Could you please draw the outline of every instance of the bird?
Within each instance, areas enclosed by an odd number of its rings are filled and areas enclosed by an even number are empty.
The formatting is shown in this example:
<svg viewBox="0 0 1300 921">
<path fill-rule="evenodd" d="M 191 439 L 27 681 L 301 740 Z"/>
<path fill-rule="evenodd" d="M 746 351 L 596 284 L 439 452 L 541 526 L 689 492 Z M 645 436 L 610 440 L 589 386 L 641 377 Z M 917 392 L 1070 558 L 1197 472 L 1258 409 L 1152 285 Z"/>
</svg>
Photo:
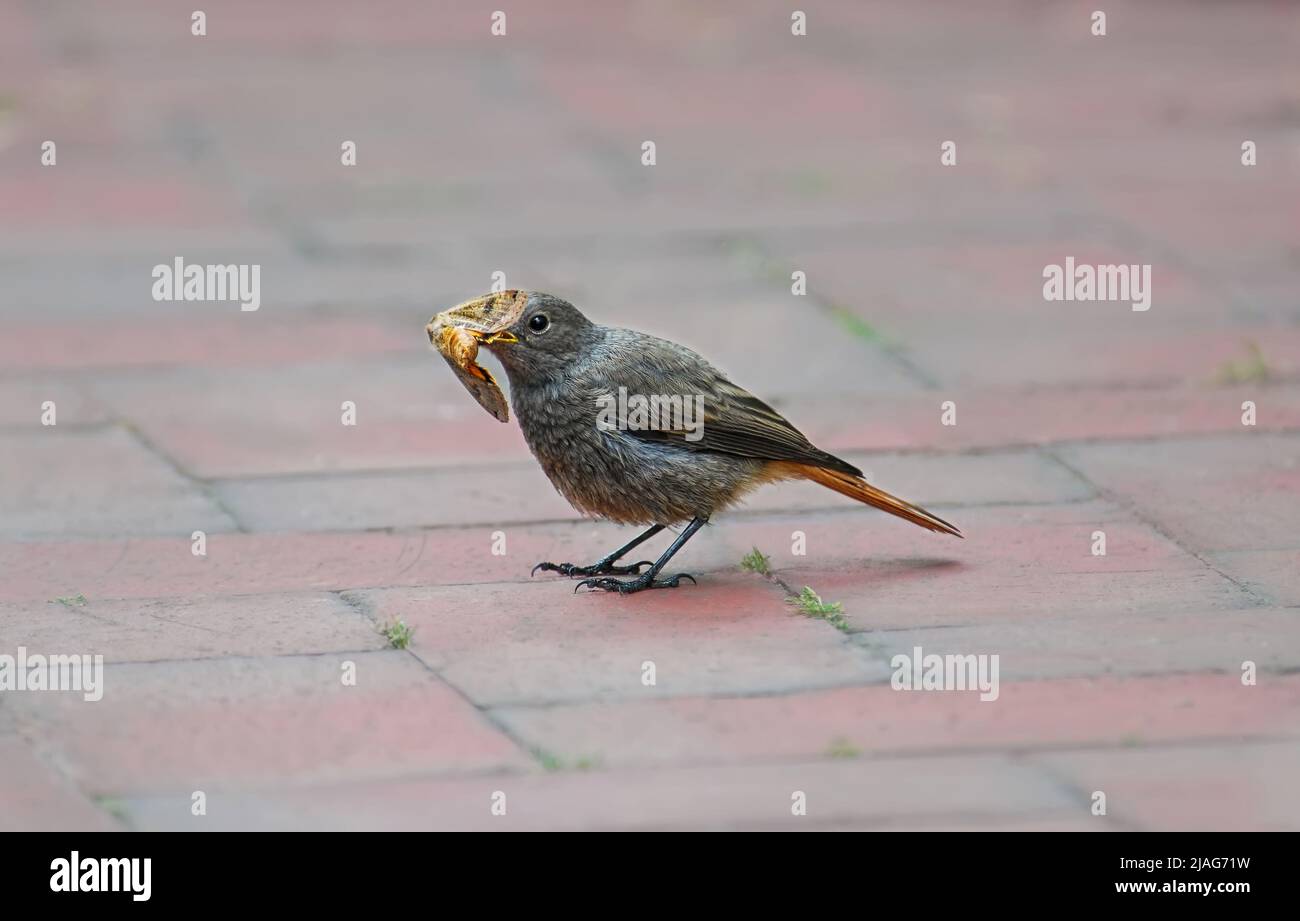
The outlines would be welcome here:
<svg viewBox="0 0 1300 921">
<path fill-rule="evenodd" d="M 956 525 L 868 483 L 859 468 L 817 447 L 770 405 L 739 386 L 700 355 L 685 346 L 640 331 L 596 324 L 568 301 L 540 292 L 511 289 L 471 299 L 434 317 L 425 329 L 435 345 L 448 326 L 496 356 L 510 383 L 510 404 L 532 453 L 557 491 L 583 516 L 647 528 L 635 538 L 592 564 L 540 562 L 532 570 L 585 578 L 574 587 L 628 594 L 648 589 L 677 588 L 683 579 L 698 584 L 691 573 L 664 574 L 667 563 L 713 516 L 733 506 L 762 485 L 788 480 L 808 480 L 932 531 L 963 537 Z M 685 525 L 659 559 L 621 565 L 619 561 L 661 531 Z M 503 399 L 498 413 L 477 389 L 497 386 L 487 371 L 474 364 L 471 392 L 502 421 L 506 421 Z"/>
</svg>

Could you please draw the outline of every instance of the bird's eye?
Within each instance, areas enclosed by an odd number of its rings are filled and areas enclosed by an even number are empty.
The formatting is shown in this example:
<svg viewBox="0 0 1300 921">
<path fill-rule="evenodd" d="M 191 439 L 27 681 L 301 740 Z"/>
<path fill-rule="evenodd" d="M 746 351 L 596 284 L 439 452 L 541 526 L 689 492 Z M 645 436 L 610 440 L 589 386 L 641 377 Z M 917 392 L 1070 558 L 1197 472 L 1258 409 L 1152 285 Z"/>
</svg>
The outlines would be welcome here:
<svg viewBox="0 0 1300 921">
<path fill-rule="evenodd" d="M 544 332 L 549 328 L 550 322 L 546 315 L 539 313 L 530 318 L 528 322 L 529 328 L 535 332 L 540 333 Z"/>
</svg>

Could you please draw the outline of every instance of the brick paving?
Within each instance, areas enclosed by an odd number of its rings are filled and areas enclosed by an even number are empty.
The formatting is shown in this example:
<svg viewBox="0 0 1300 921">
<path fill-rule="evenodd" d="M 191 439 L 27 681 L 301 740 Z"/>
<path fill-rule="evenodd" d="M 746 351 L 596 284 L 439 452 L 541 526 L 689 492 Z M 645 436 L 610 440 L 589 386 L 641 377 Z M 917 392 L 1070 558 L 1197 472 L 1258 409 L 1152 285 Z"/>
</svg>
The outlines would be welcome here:
<svg viewBox="0 0 1300 921">
<path fill-rule="evenodd" d="M 817 3 L 802 37 L 791 36 L 789 4 L 527 4 L 509 10 L 506 36 L 489 34 L 494 3 L 206 3 L 208 35 L 190 35 L 189 11 L 133 0 L 106 5 L 0 4 L 0 652 L 102 654 L 104 699 L 68 692 L 0 691 L 0 829 L 557 828 L 1300 829 L 1300 231 L 1300 20 L 1283 4 L 1109 3 L 1107 37 L 1090 35 L 1090 11 L 1076 5 Z M 624 598 L 573 594 L 567 579 L 528 577 L 539 559 L 590 561 L 631 535 L 572 513 L 531 460 L 519 431 L 483 414 L 428 351 L 422 326 L 438 310 L 489 289 L 496 271 L 513 286 L 558 293 L 602 320 L 691 344 L 877 482 L 961 525 L 966 541 L 943 540 L 806 484 L 770 488 L 699 535 L 675 561 L 701 584 Z M 262 306 L 153 301 L 151 268 L 174 260 L 261 265 Z M 1080 263 L 1152 264 L 1152 306 L 1043 300 L 1042 268 L 1070 256 Z M 893 690 L 891 658 L 920 646 L 928 653 L 999 655 L 1000 693 Z M 843 606 L 843 627 L 797 613 L 787 595 L 806 585 Z M 771 557 L 771 579 L 738 567 L 753 546 Z M 415 631 L 400 649 L 378 631 L 399 619 Z M 940 142 L 957 141 L 957 165 L 939 165 Z M 40 165 L 43 141 L 57 142 L 57 165 Z M 339 163 L 344 140 L 357 143 L 357 166 Z M 656 141 L 657 165 L 641 165 L 642 141 Z M 1257 144 L 1258 165 L 1241 165 L 1242 141 Z M 790 293 L 793 271 L 807 273 L 807 296 Z"/>
</svg>

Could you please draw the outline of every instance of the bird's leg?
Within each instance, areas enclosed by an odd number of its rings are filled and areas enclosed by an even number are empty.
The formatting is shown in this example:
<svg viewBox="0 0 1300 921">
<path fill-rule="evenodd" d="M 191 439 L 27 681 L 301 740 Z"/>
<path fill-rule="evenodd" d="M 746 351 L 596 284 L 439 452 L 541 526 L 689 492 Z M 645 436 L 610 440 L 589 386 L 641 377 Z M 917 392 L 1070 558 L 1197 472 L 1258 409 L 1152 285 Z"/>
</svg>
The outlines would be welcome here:
<svg viewBox="0 0 1300 921">
<path fill-rule="evenodd" d="M 589 566 L 579 566 L 569 563 L 558 564 L 547 562 L 537 564 L 530 575 L 535 574 L 538 570 L 558 572 L 571 577 L 576 575 L 589 576 L 608 574 L 639 574 L 641 565 L 652 566 L 651 561 L 642 561 L 628 566 L 617 566 L 613 564 L 630 551 L 663 530 L 664 525 L 654 525 L 622 547 Z"/>
<path fill-rule="evenodd" d="M 696 582 L 694 577 L 687 573 L 676 574 L 664 579 L 656 578 L 661 570 L 681 547 L 707 522 L 707 518 L 696 516 L 685 528 L 663 555 L 645 573 L 638 575 L 637 579 L 621 580 L 609 578 L 589 578 L 579 582 L 575 588 L 575 592 L 584 586 L 627 594 L 649 588 L 676 588 L 682 578 L 690 579 L 692 583 Z"/>
</svg>

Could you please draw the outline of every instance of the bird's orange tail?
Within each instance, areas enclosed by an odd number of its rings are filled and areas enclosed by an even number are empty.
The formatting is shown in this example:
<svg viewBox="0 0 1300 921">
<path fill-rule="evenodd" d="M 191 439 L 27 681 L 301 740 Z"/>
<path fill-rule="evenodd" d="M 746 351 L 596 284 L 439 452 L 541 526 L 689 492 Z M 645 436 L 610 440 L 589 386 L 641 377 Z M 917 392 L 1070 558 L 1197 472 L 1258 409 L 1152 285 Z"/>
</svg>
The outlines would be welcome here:
<svg viewBox="0 0 1300 921">
<path fill-rule="evenodd" d="M 878 489 L 861 478 L 848 474 L 809 464 L 784 463 L 782 472 L 791 476 L 811 480 L 844 495 L 892 514 L 927 529 L 963 537 L 960 531 L 953 525 L 921 508 Z"/>
</svg>

